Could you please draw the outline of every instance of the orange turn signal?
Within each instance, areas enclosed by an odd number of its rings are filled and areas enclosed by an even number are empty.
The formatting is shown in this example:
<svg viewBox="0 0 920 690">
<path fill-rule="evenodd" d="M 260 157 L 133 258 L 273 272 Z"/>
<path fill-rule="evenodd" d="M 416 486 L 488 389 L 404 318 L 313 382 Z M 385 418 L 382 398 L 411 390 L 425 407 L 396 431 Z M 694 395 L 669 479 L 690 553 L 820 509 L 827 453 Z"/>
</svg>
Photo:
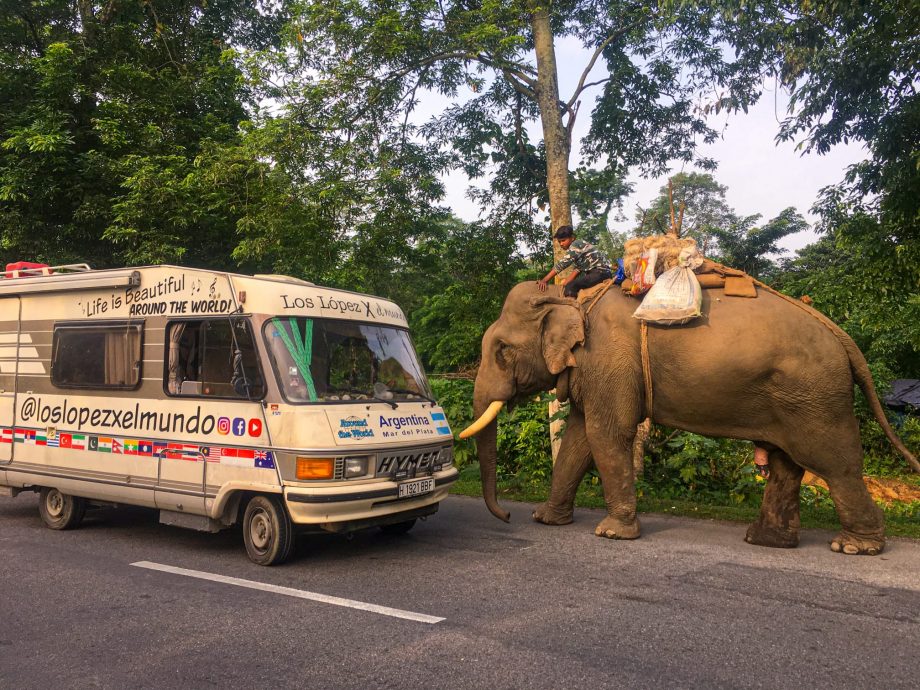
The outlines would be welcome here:
<svg viewBox="0 0 920 690">
<path fill-rule="evenodd" d="M 334 460 L 331 458 L 313 458 L 297 457 L 296 464 L 296 478 L 301 480 L 324 479 L 331 479 L 334 474 Z"/>
</svg>

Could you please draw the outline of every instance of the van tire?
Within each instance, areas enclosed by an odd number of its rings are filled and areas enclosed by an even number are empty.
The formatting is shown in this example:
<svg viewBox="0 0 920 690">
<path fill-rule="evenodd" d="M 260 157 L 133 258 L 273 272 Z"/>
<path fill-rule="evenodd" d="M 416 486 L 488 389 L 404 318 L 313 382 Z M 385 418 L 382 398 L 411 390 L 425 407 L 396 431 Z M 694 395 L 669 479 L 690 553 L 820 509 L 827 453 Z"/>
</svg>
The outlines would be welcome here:
<svg viewBox="0 0 920 690">
<path fill-rule="evenodd" d="M 385 534 L 394 536 L 399 535 L 403 535 L 409 532 L 414 526 L 417 520 L 415 518 L 401 522 L 380 526 L 381 531 Z"/>
<path fill-rule="evenodd" d="M 293 551 L 294 535 L 292 523 L 280 498 L 275 496 L 257 495 L 250 500 L 246 507 L 243 522 L 243 533 L 246 550 L 249 557 L 254 563 L 265 566 L 277 565 L 287 560 Z"/>
<path fill-rule="evenodd" d="M 81 523 L 86 511 L 86 502 L 83 498 L 65 494 L 54 488 L 45 487 L 41 489 L 39 507 L 40 516 L 47 527 L 56 530 L 67 530 L 75 528 Z"/>
</svg>

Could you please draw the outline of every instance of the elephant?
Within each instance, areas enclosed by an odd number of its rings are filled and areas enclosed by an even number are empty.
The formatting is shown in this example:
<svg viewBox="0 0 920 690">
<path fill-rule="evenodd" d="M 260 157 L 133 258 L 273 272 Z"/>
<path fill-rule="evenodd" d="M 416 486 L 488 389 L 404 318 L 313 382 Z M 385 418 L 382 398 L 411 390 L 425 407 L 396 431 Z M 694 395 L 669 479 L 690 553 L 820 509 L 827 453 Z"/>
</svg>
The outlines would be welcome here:
<svg viewBox="0 0 920 690">
<path fill-rule="evenodd" d="M 593 460 L 602 481 L 606 513 L 594 533 L 607 538 L 634 539 L 640 536 L 632 452 L 638 426 L 648 415 L 653 422 L 703 435 L 748 440 L 769 451 L 769 472 L 759 516 L 746 532 L 748 544 L 787 548 L 799 545 L 799 490 L 805 469 L 827 481 L 842 529 L 829 544 L 835 553 L 878 555 L 885 546 L 883 513 L 873 501 L 862 480 L 863 453 L 854 405 L 854 382 L 862 389 L 874 415 L 893 445 L 919 473 L 920 464 L 891 429 L 876 394 L 866 360 L 852 339 L 828 318 L 813 308 L 760 285 L 757 299 L 725 296 L 723 289 L 704 289 L 701 317 L 680 326 L 647 326 L 646 370 L 650 376 L 651 396 L 646 392 L 640 322 L 632 316 L 640 301 L 613 288 L 588 308 L 563 295 L 557 285 L 542 293 L 534 282 L 524 282 L 511 288 L 499 316 L 483 335 L 481 363 L 475 380 L 473 409 L 476 420 L 460 437 L 476 436 L 484 499 L 490 511 L 505 522 L 511 516 L 498 505 L 496 493 L 496 418 L 502 406 L 555 387 L 559 400 L 570 402 L 570 411 L 553 472 L 549 496 L 532 514 L 536 521 L 555 526 L 572 522 L 575 491 Z"/>
</svg>

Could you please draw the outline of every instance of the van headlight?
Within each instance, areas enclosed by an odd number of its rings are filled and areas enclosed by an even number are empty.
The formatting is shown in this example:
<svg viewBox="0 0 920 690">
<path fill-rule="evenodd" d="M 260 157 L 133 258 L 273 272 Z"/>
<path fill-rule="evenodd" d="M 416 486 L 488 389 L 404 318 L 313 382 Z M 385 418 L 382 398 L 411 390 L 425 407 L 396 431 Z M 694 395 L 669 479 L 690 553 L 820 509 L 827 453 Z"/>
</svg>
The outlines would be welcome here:
<svg viewBox="0 0 920 690">
<path fill-rule="evenodd" d="M 452 447 L 448 446 L 440 450 L 439 455 L 432 469 L 435 472 L 448 469 L 452 464 Z"/>
<path fill-rule="evenodd" d="M 368 471 L 368 459 L 365 455 L 364 457 L 346 457 L 344 463 L 344 478 L 347 479 L 361 477 L 366 475 Z"/>
</svg>

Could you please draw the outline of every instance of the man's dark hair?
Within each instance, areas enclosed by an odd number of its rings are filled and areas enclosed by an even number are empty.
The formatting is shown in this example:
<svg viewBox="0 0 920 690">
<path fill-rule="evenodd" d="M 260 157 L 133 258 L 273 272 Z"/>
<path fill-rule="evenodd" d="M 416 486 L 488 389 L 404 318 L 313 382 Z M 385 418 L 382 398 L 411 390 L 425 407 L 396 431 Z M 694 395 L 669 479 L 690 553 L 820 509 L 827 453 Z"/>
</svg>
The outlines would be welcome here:
<svg viewBox="0 0 920 690">
<path fill-rule="evenodd" d="M 559 227 L 556 231 L 554 235 L 555 239 L 559 240 L 567 238 L 574 236 L 574 228 L 570 225 L 564 225 Z"/>
</svg>

